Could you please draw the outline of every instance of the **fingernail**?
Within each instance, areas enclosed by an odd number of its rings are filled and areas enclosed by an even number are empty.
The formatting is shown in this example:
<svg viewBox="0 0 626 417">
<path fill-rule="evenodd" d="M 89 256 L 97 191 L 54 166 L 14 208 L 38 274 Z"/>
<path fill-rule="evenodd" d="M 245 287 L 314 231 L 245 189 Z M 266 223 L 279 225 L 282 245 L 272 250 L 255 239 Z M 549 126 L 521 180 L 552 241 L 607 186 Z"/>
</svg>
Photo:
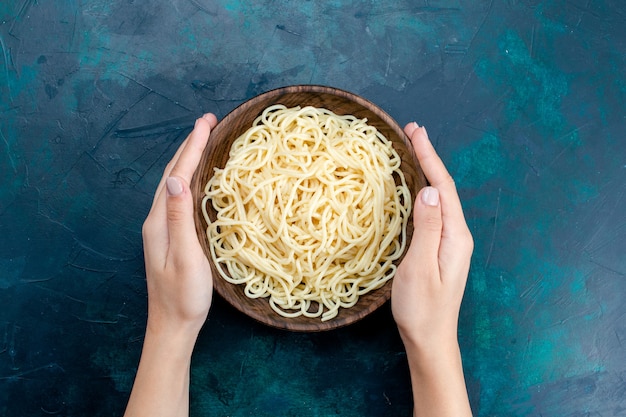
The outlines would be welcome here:
<svg viewBox="0 0 626 417">
<path fill-rule="evenodd" d="M 419 124 L 418 123 L 414 121 L 413 123 L 415 127 L 416 128 L 420 128 Z"/>
<path fill-rule="evenodd" d="M 426 129 L 423 125 L 422 128 L 424 132 L 426 135 L 427 137 L 428 135 L 428 134 Z"/>
<path fill-rule="evenodd" d="M 196 128 L 199 122 L 199 119 L 196 119 L 194 126 L 194 128 Z"/>
<path fill-rule="evenodd" d="M 437 206 L 439 203 L 439 193 L 437 189 L 429 186 L 430 187 L 425 187 L 423 192 L 422 193 L 421 198 L 423 203 L 428 206 Z"/>
<path fill-rule="evenodd" d="M 208 121 L 209 121 L 209 120 L 211 113 L 207 113 L 203 114 L 202 118 L 203 118 Z"/>
<path fill-rule="evenodd" d="M 167 191 L 170 196 L 175 196 L 180 195 L 183 191 L 183 187 L 181 182 L 178 178 L 174 177 L 168 177 L 166 180 L 166 185 Z"/>
</svg>

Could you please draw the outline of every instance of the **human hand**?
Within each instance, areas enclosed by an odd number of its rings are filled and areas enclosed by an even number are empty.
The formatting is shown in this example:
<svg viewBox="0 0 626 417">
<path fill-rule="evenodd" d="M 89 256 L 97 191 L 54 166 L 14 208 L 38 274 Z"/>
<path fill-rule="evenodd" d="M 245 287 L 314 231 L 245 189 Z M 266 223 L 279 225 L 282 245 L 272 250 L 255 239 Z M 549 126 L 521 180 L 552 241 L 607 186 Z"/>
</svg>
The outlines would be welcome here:
<svg viewBox="0 0 626 417">
<path fill-rule="evenodd" d="M 429 140 L 425 129 L 412 122 L 404 128 L 410 138 L 422 169 L 431 185 L 421 190 L 415 201 L 413 221 L 414 233 L 408 250 L 395 275 L 392 286 L 392 311 L 407 353 L 414 400 L 414 417 L 468 417 L 472 414 L 465 384 L 457 333 L 459 312 L 467 278 L 473 246 L 473 240 L 464 218 L 461 205 L 454 182 Z"/>
<path fill-rule="evenodd" d="M 415 201 L 413 222 L 414 232 L 410 246 L 394 277 L 392 291 L 392 312 L 406 348 L 422 348 L 431 346 L 435 348 L 457 346 L 458 316 L 468 274 L 473 246 L 473 240 L 466 223 L 454 182 L 429 140 L 426 130 L 415 123 L 410 123 L 405 128 L 405 132 L 410 138 L 422 169 L 431 185 L 421 190 Z"/>
<path fill-rule="evenodd" d="M 191 354 L 199 332 L 207 317 L 212 297 L 212 279 L 210 266 L 196 235 L 193 212 L 194 207 L 189 185 L 209 138 L 210 131 L 218 123 L 214 114 L 207 114 L 198 119 L 193 130 L 180 147 L 166 168 L 156 191 L 152 207 L 143 226 L 143 234 L 148 293 L 148 321 L 141 358 L 124 417 L 189 415 L 189 389 Z"/>
<path fill-rule="evenodd" d="M 210 131 L 218 124 L 215 115 L 209 113 L 197 120 L 194 129 L 183 143 L 167 166 L 156 191 L 151 210 L 142 228 L 148 291 L 148 330 L 163 331 L 172 331 L 189 330 L 196 336 L 207 317 L 212 297 L 212 279 L 210 266 L 196 235 L 193 212 L 194 206 L 189 186 L 209 137 Z"/>
</svg>

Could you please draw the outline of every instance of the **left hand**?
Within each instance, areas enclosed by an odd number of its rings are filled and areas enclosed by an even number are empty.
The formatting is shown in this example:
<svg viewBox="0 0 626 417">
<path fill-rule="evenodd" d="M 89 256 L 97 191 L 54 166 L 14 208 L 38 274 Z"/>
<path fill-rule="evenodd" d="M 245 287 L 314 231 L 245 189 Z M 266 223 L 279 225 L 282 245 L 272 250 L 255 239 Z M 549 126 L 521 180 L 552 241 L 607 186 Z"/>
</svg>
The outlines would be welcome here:
<svg viewBox="0 0 626 417">
<path fill-rule="evenodd" d="M 194 129 L 180 147 L 166 169 L 156 191 L 152 207 L 142 229 L 148 292 L 148 330 L 159 332 L 189 330 L 197 335 L 207 317 L 212 298 L 212 278 L 210 266 L 197 237 L 193 215 L 194 205 L 189 186 L 209 137 L 210 132 L 217 124 L 216 116 L 210 113 L 197 120 Z"/>
</svg>

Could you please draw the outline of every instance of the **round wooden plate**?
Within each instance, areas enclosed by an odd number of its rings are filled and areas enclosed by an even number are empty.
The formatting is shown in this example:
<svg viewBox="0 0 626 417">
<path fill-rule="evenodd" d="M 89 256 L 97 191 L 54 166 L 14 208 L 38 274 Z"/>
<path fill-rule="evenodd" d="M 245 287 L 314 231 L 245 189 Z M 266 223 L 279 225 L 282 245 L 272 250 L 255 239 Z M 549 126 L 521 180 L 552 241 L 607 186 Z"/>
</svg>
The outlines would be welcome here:
<svg viewBox="0 0 626 417">
<path fill-rule="evenodd" d="M 356 305 L 350 308 L 342 308 L 336 317 L 324 322 L 319 318 L 298 317 L 294 318 L 286 318 L 279 315 L 271 309 L 267 298 L 253 299 L 246 296 L 241 285 L 234 285 L 221 278 L 212 261 L 206 230 L 207 225 L 201 212 L 201 202 L 204 196 L 204 187 L 213 175 L 215 167 L 223 168 L 228 160 L 230 148 L 233 142 L 250 127 L 255 119 L 268 107 L 275 104 L 282 104 L 288 107 L 307 106 L 326 108 L 340 115 L 350 114 L 360 118 L 364 118 L 390 140 L 402 159 L 401 167 L 413 199 L 419 190 L 426 185 L 426 180 L 417 161 L 412 147 L 402 128 L 386 113 L 368 100 L 351 93 L 331 87 L 311 85 L 300 85 L 276 89 L 257 96 L 242 104 L 226 116 L 213 130 L 197 170 L 192 180 L 191 190 L 194 197 L 196 230 L 201 244 L 211 264 L 214 286 L 217 292 L 239 311 L 265 324 L 278 328 L 296 331 L 322 331 L 338 328 L 356 322 L 376 310 L 391 297 L 391 279 L 382 287 L 360 297 Z M 407 228 L 407 242 L 410 242 L 414 225 L 410 216 Z M 209 217 L 214 220 L 217 214 L 210 206 Z"/>
</svg>

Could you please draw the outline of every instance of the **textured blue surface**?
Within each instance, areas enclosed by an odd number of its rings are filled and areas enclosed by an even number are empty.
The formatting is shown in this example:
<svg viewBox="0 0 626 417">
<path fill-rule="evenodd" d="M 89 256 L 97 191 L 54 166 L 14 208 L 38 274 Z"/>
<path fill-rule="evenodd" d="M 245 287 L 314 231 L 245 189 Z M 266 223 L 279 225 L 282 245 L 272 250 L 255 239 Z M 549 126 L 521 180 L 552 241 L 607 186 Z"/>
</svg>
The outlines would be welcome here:
<svg viewBox="0 0 626 417">
<path fill-rule="evenodd" d="M 477 416 L 626 416 L 626 210 L 626 61 L 626 5 L 620 0 L 476 1 L 444 0 L 402 1 L 146 1 L 61 1 L 10 0 L 0 3 L 0 279 L 0 416 L 121 415 L 132 383 L 143 336 L 146 300 L 140 228 L 164 167 L 198 115 L 211 110 L 220 117 L 251 96 L 286 84 L 317 83 L 348 89 L 376 102 L 401 124 L 414 120 L 425 125 L 456 180 L 477 246 L 461 313 L 460 338 L 472 405 Z M 388 306 L 354 326 L 325 334 L 293 334 L 266 328 L 244 317 L 217 298 L 197 346 L 192 371 L 192 415 L 269 416 L 409 416 L 412 404 L 405 356 Z"/>
</svg>

